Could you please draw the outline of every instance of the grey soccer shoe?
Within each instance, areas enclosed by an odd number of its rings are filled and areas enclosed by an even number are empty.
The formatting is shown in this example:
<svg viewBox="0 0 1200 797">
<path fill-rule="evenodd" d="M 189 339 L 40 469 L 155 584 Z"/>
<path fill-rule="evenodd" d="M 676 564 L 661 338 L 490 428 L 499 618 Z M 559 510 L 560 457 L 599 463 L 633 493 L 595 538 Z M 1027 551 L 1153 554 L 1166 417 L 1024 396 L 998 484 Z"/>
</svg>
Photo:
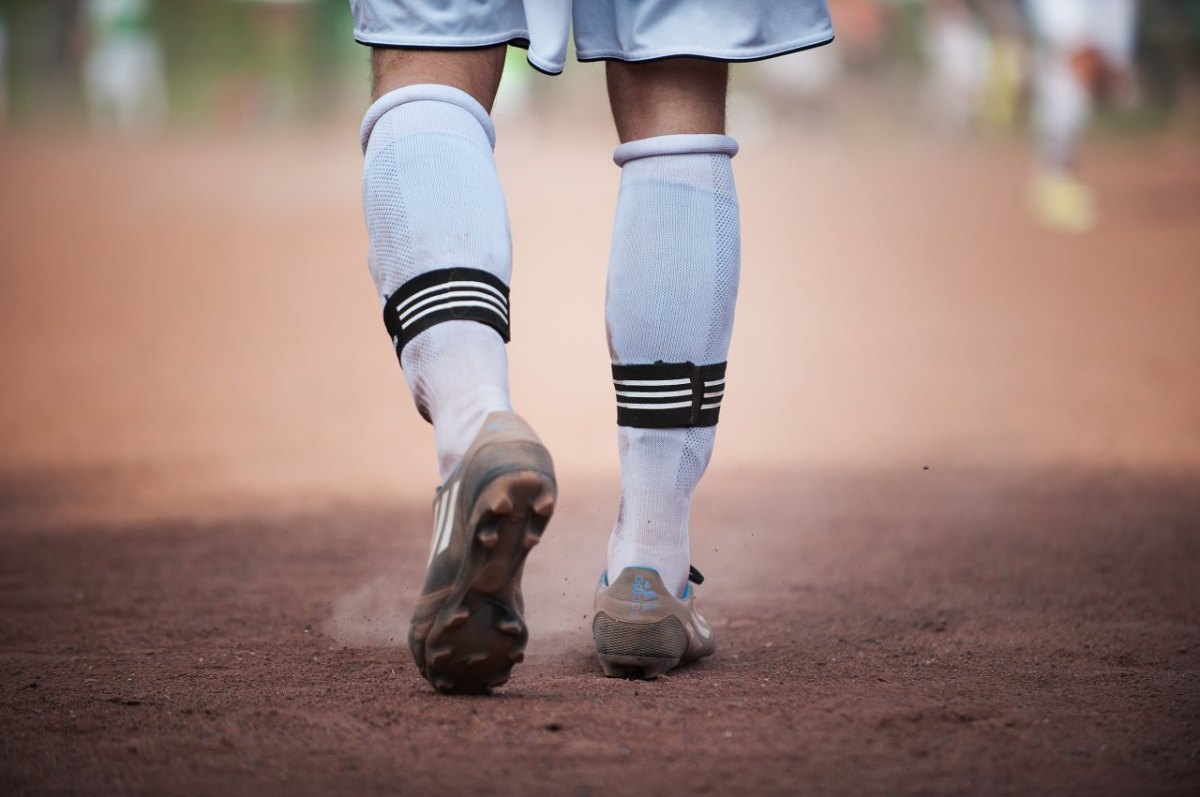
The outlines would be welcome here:
<svg viewBox="0 0 1200 797">
<path fill-rule="evenodd" d="M 675 597 L 664 585 L 658 573 L 649 568 L 627 567 L 610 586 L 605 573 L 597 588 L 594 607 L 593 635 L 600 662 L 606 676 L 656 678 L 682 663 L 711 655 L 716 647 L 715 634 L 695 608 L 695 597 L 691 582 L 700 583 L 704 579 L 693 567 L 682 598 Z"/>
<path fill-rule="evenodd" d="M 556 484 L 550 455 L 527 424 L 512 412 L 492 412 L 460 463 L 437 491 L 432 552 L 422 592 L 413 610 L 408 643 L 420 673 L 440 692 L 480 693 L 508 681 L 513 665 L 523 660 L 528 634 L 523 615 L 523 600 L 520 587 L 524 561 L 530 549 L 539 542 L 556 503 Z"/>
</svg>

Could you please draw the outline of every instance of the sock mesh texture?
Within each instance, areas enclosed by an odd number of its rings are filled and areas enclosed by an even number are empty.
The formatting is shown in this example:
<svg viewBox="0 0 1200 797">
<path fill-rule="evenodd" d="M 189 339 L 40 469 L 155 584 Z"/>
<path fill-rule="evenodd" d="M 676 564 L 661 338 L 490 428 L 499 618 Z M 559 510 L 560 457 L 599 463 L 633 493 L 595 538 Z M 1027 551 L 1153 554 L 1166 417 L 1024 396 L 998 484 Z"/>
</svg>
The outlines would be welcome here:
<svg viewBox="0 0 1200 797">
<path fill-rule="evenodd" d="M 643 157 L 624 163 L 608 276 L 606 315 L 612 361 L 623 364 L 690 361 L 699 365 L 726 361 L 731 337 L 740 268 L 740 221 L 729 155 L 710 151 Z M 688 524 L 693 493 L 708 464 L 715 439 L 715 427 L 655 429 L 617 427 L 622 473 L 622 502 L 609 544 L 608 569 L 613 580 L 625 566 L 642 566 L 656 568 L 667 586 L 680 595 L 685 585 L 690 561 Z"/>
<path fill-rule="evenodd" d="M 488 133 L 473 113 L 455 102 L 422 99 L 405 102 L 385 112 L 373 125 L 365 151 L 363 198 L 369 241 L 368 264 L 382 302 L 409 279 L 430 271 L 458 266 L 483 269 L 511 284 L 511 241 L 507 213 Z M 401 363 L 418 410 L 434 424 L 440 473 L 444 480 L 469 446 L 489 412 L 510 409 L 504 341 L 494 330 L 473 321 L 448 321 L 425 330 L 403 349 Z"/>
</svg>

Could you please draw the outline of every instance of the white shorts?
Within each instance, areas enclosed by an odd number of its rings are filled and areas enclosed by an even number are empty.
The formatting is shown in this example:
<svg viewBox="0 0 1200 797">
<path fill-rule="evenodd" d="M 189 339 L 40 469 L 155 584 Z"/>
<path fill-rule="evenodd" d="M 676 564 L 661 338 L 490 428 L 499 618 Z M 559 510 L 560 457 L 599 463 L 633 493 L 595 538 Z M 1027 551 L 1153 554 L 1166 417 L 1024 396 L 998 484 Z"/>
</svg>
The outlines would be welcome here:
<svg viewBox="0 0 1200 797">
<path fill-rule="evenodd" d="M 826 0 L 573 0 L 451 0 L 349 0 L 354 19 L 354 36 L 359 43 L 380 47 L 441 49 L 481 47 L 506 43 L 528 48 L 528 60 L 537 70 L 556 75 L 564 69 L 569 31 L 573 25 L 577 57 L 581 61 L 605 60 L 646 61 L 685 55 L 727 61 L 758 60 L 825 44 L 834 38 Z"/>
</svg>

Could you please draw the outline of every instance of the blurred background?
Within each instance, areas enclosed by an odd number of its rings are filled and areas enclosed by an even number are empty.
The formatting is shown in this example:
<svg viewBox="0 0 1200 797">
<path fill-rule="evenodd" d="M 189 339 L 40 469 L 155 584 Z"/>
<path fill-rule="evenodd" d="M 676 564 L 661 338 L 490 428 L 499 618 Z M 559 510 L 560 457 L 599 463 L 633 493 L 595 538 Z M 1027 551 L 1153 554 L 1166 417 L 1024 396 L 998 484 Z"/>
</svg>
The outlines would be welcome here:
<svg viewBox="0 0 1200 797">
<path fill-rule="evenodd" d="M 831 46 L 734 69 L 730 115 L 744 220 L 744 282 L 715 471 L 786 474 L 802 468 L 1036 467 L 1070 465 L 1195 469 L 1200 454 L 1200 1 L 1149 0 L 1113 36 L 1080 23 L 1060 37 L 1029 3 L 831 0 L 838 40 Z M 429 497 L 435 481 L 431 430 L 415 414 L 383 329 L 368 274 L 359 202 L 358 122 L 368 102 L 368 50 L 354 42 L 344 0 L 0 0 L 0 497 L 9 518 L 243 511 L 246 504 Z M 498 100 L 499 162 L 512 215 L 516 263 L 513 386 L 517 406 L 545 436 L 565 473 L 615 496 L 616 461 L 603 326 L 603 279 L 617 181 L 602 65 L 573 63 L 556 79 L 535 73 L 514 48 Z"/>
<path fill-rule="evenodd" d="M 189 130 L 285 130 L 333 124 L 357 114 L 366 79 L 366 49 L 354 43 L 348 4 L 339 0 L 0 0 L 0 62 L 3 76 L 0 112 L 10 132 L 51 126 L 128 134 Z M 840 128 L 853 118 L 869 125 L 886 125 L 888 133 L 927 134 L 930 129 L 1001 133 L 1022 130 L 1035 72 L 1039 0 L 830 0 L 839 44 L 795 58 L 775 59 L 736 70 L 736 104 L 745 107 L 741 124 L 792 122 Z M 1105 126 L 1129 132 L 1160 132 L 1181 123 L 1196 92 L 1200 53 L 1200 4 L 1192 0 L 1149 0 L 1113 3 L 1103 0 L 1089 13 L 1102 18 L 1123 5 L 1139 9 L 1129 28 L 1134 67 L 1121 115 L 1106 114 Z M 579 64 L 557 80 L 536 80 L 515 49 L 505 81 L 509 104 L 539 116 L 552 108 L 555 117 L 601 112 L 581 90 L 594 88 L 602 69 Z"/>
</svg>

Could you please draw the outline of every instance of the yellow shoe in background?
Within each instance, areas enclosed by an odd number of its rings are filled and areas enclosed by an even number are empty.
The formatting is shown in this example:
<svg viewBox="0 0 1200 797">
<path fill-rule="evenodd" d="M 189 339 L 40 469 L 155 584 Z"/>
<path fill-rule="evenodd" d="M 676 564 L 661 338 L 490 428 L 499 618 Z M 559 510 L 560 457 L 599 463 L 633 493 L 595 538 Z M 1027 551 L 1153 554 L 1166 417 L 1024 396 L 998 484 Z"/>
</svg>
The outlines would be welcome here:
<svg viewBox="0 0 1200 797">
<path fill-rule="evenodd" d="M 1060 173 L 1036 177 L 1031 196 L 1031 205 L 1034 216 L 1043 226 L 1056 231 L 1068 233 L 1083 233 L 1092 230 L 1096 225 L 1095 199 L 1090 189 L 1074 178 Z"/>
</svg>

